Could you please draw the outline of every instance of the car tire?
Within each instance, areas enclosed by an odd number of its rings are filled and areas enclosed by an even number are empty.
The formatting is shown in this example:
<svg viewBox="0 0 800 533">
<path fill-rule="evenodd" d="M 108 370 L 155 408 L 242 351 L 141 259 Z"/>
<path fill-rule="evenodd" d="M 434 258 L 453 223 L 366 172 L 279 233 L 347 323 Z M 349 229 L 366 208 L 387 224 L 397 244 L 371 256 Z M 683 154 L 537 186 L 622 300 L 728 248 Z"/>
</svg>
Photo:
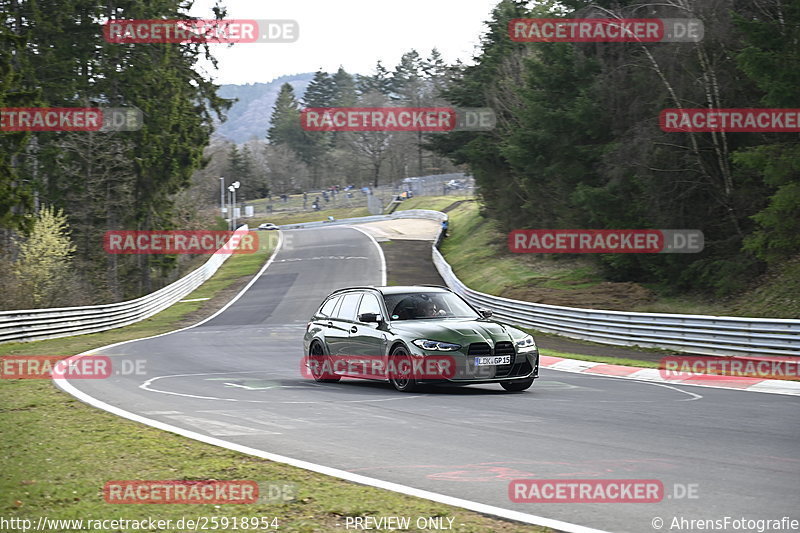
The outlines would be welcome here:
<svg viewBox="0 0 800 533">
<path fill-rule="evenodd" d="M 319 342 L 313 342 L 310 347 L 308 356 L 310 360 L 319 360 L 318 364 L 312 365 L 310 370 L 313 378 L 316 382 L 325 383 L 334 383 L 340 381 L 341 377 L 335 374 L 329 373 L 324 371 L 325 362 L 329 361 L 328 356 L 324 354 L 324 350 Z M 322 373 L 315 370 L 323 369 Z"/>
<path fill-rule="evenodd" d="M 526 390 L 531 387 L 533 383 L 533 379 L 529 379 L 522 381 L 516 381 L 500 382 L 501 386 L 507 391 L 512 392 L 520 392 Z"/>
<path fill-rule="evenodd" d="M 419 387 L 417 380 L 415 380 L 413 376 L 408 376 L 405 378 L 401 378 L 395 374 L 389 376 L 389 380 L 396 390 L 403 392 L 411 392 L 416 391 Z M 400 368 L 400 361 L 404 359 L 411 360 L 411 357 L 405 347 L 401 346 L 397 346 L 392 351 L 390 355 L 390 362 L 391 360 L 390 369 L 396 369 Z"/>
</svg>

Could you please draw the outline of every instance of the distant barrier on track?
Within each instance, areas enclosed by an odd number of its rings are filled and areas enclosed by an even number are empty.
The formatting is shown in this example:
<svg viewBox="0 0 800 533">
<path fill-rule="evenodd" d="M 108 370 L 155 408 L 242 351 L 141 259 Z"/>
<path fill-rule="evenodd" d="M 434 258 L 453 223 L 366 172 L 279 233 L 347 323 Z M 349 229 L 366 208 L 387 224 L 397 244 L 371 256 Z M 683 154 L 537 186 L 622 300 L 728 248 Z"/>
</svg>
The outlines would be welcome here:
<svg viewBox="0 0 800 533">
<path fill-rule="evenodd" d="M 295 229 L 305 229 L 344 225 L 357 224 L 399 219 L 399 218 L 426 219 L 441 222 L 447 219 L 447 214 L 438 211 L 418 209 L 411 209 L 413 210 L 397 211 L 388 215 L 377 215 L 353 218 L 336 219 L 332 221 L 321 221 L 280 225 L 279 228 L 288 230 Z"/>
<path fill-rule="evenodd" d="M 23 310 L 0 311 L 0 343 L 13 341 L 22 342 L 55 338 L 103 331 L 131 324 L 147 318 L 163 310 L 177 302 L 193 291 L 213 275 L 231 254 L 213 254 L 202 266 L 201 266 L 175 282 L 149 294 L 136 299 L 117 303 L 88 306 Z M 236 233 L 246 232 L 249 228 L 245 225 L 237 229 Z"/>
</svg>

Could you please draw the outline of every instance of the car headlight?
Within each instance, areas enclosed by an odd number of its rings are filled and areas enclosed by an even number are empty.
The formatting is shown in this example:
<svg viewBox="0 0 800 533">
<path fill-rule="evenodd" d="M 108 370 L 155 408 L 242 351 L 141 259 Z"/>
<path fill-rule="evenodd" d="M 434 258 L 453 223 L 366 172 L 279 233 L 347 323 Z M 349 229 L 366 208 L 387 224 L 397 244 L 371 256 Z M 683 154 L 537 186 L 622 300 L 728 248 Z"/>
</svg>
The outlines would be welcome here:
<svg viewBox="0 0 800 533">
<path fill-rule="evenodd" d="M 537 348 L 534 339 L 531 335 L 527 335 L 515 343 L 518 353 L 523 353 L 535 351 Z"/>
<path fill-rule="evenodd" d="M 452 351 L 459 350 L 462 346 L 457 344 L 437 341 L 424 339 L 418 339 L 413 341 L 413 344 L 420 348 L 430 351 Z"/>
</svg>

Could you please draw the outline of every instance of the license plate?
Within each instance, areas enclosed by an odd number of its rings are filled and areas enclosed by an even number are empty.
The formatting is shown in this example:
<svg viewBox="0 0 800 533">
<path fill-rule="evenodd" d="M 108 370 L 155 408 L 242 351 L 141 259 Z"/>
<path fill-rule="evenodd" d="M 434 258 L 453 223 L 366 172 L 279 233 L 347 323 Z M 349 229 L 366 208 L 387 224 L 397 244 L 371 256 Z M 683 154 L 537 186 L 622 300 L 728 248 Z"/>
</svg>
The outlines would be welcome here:
<svg viewBox="0 0 800 533">
<path fill-rule="evenodd" d="M 475 357 L 475 365 L 478 366 L 503 365 L 507 364 L 511 364 L 511 355 L 505 355 L 503 356 L 483 356 Z"/>
</svg>

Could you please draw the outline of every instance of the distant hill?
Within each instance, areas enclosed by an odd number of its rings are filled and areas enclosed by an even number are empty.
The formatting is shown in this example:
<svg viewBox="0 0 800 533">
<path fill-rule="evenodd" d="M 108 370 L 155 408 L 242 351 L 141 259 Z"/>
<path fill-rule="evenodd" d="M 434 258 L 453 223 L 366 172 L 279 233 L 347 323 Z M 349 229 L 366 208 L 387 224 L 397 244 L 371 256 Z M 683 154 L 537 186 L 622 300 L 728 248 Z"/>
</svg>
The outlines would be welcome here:
<svg viewBox="0 0 800 533">
<path fill-rule="evenodd" d="M 221 85 L 218 94 L 224 98 L 238 98 L 238 102 L 234 103 L 227 113 L 227 119 L 224 123 L 215 125 L 214 137 L 221 137 L 238 144 L 246 142 L 252 139 L 265 139 L 267 131 L 270 126 L 270 117 L 281 86 L 285 83 L 291 84 L 294 89 L 296 97 L 301 100 L 308 85 L 313 78 L 314 73 L 304 73 L 293 75 L 288 75 L 277 78 L 268 83 L 259 83 L 240 85 Z"/>
</svg>

